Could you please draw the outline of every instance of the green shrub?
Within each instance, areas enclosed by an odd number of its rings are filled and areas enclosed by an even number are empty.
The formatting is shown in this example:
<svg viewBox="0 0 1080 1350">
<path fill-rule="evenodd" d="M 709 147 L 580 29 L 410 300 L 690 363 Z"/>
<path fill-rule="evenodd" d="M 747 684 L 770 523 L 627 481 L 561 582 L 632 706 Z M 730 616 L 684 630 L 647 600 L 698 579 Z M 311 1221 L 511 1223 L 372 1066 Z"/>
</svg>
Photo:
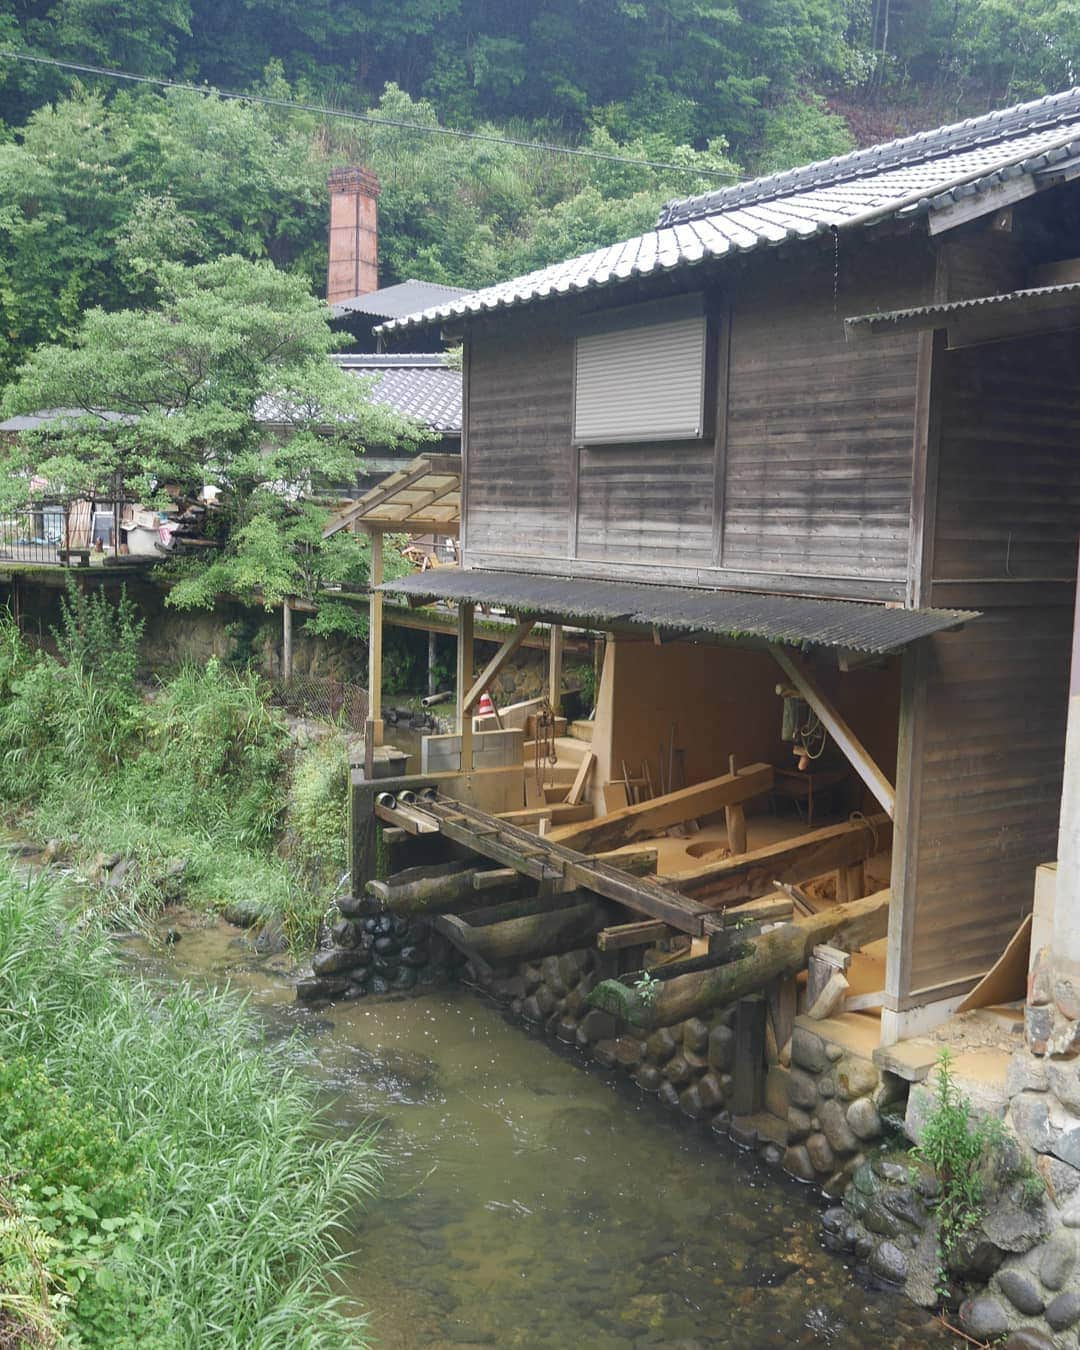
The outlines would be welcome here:
<svg viewBox="0 0 1080 1350">
<path fill-rule="evenodd" d="M 339 731 L 299 752 L 294 766 L 286 813 L 286 845 L 290 857 L 303 869 L 313 888 L 334 888 L 348 865 L 348 835 L 347 831 L 349 778 L 348 748 L 345 736 Z"/>
<path fill-rule="evenodd" d="M 62 663 L 69 666 L 81 666 L 83 670 L 94 673 L 102 683 L 112 684 L 128 691 L 133 687 L 138 663 L 139 646 L 145 623 L 138 615 L 123 585 L 116 603 L 112 602 L 103 588 L 87 591 L 80 589 L 69 572 L 65 578 L 65 595 L 60 599 L 61 623 L 53 632 Z"/>
<path fill-rule="evenodd" d="M 179 991 L 161 1000 L 123 972 L 99 928 L 73 924 L 56 881 L 38 877 L 28 885 L 7 862 L 0 865 L 0 1059 L 5 1065 L 3 1140 L 33 1193 L 29 1202 L 55 1230 L 31 1235 L 57 1289 L 75 1278 L 64 1261 L 74 1261 L 85 1274 L 67 1311 L 76 1332 L 69 1344 L 165 1347 L 173 1350 L 287 1346 L 307 1350 L 364 1344 L 363 1326 L 329 1292 L 340 1259 L 334 1237 L 375 1181 L 377 1159 L 370 1134 L 340 1140 L 324 1137 L 312 1089 L 288 1068 L 289 1048 L 263 1048 L 248 1017 L 230 996 Z M 17 1281 L 0 1265 L 0 1297 L 28 1299 L 25 1262 Z"/>
</svg>

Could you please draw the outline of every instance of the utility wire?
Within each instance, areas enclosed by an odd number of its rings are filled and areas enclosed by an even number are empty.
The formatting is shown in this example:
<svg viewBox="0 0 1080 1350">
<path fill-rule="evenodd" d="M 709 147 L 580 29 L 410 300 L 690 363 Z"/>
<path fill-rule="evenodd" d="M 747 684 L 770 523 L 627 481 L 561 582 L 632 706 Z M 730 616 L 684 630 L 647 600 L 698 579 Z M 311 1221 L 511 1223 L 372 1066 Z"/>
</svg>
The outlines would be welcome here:
<svg viewBox="0 0 1080 1350">
<path fill-rule="evenodd" d="M 532 141 L 480 132 L 424 124 L 331 108 L 326 106 L 259 94 L 238 92 L 207 85 L 198 85 L 109 68 L 41 56 L 22 51 L 0 48 L 0 58 L 173 90 L 303 112 L 371 125 L 513 147 L 526 150 L 574 156 L 635 167 L 706 176 L 734 182 L 740 181 L 738 175 L 727 171 L 641 159 L 579 147 Z"/>
</svg>

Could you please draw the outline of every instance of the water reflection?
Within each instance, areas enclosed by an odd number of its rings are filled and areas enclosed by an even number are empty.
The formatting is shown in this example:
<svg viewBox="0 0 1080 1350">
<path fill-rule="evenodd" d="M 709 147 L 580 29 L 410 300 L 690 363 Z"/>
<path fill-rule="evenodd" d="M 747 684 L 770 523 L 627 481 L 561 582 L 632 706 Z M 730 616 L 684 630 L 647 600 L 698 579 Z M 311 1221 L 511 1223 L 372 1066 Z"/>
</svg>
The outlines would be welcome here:
<svg viewBox="0 0 1080 1350">
<path fill-rule="evenodd" d="M 531 1037 L 467 991 L 428 992 L 391 1002 L 364 1001 L 315 1012 L 294 1004 L 283 957 L 256 959 L 235 944 L 235 929 L 192 928 L 164 955 L 130 944 L 157 969 L 246 989 L 272 1040 L 288 1037 L 289 1057 L 326 1090 L 332 1122 L 344 1130 L 378 1118 L 389 1159 L 383 1195 L 356 1222 L 349 1291 L 367 1306 L 378 1343 L 388 1350 L 460 1346 L 636 1348 L 827 1346 L 900 1347 L 949 1345 L 951 1339 L 931 1320 L 899 1298 L 858 1287 L 840 1261 L 819 1248 L 815 1207 L 806 1192 L 671 1117 L 621 1077 L 582 1071 L 568 1056 Z"/>
</svg>

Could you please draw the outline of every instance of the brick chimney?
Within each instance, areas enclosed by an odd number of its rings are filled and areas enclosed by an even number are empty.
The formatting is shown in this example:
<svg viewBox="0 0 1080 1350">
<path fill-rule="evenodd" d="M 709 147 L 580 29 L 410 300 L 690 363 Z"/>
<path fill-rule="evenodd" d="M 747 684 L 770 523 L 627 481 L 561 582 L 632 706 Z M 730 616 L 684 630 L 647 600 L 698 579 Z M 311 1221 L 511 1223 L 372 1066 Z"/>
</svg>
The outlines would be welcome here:
<svg viewBox="0 0 1080 1350">
<path fill-rule="evenodd" d="M 326 300 L 330 304 L 378 289 L 377 242 L 377 200 L 380 184 L 374 174 L 360 166 L 332 170 L 327 180 L 330 197 L 329 232 L 329 249 Z"/>
</svg>

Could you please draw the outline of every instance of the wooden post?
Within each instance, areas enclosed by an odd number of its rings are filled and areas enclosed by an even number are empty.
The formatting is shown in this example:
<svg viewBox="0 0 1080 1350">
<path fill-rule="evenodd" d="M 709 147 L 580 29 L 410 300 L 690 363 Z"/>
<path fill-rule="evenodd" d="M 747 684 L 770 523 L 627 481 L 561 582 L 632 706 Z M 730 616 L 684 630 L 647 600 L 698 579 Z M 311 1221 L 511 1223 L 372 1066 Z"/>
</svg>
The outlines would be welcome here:
<svg viewBox="0 0 1080 1350">
<path fill-rule="evenodd" d="M 459 604 L 456 678 L 457 730 L 461 744 L 460 772 L 467 775 L 473 771 L 473 716 L 466 706 L 466 699 L 473 676 L 474 656 L 474 604 L 467 602 Z"/>
<path fill-rule="evenodd" d="M 854 769 L 891 819 L 895 814 L 895 789 L 832 703 L 825 695 L 805 665 L 780 645 L 773 644 L 771 654 L 819 718 Z"/>
<path fill-rule="evenodd" d="M 427 695 L 432 696 L 438 692 L 436 685 L 436 665 L 437 639 L 435 631 L 430 631 L 428 635 L 427 666 Z"/>
<path fill-rule="evenodd" d="M 382 534 L 376 527 L 368 527 L 370 543 L 369 592 L 369 669 L 368 673 L 369 729 L 373 734 L 372 746 L 381 745 L 383 741 L 383 726 L 381 708 L 383 597 L 378 588 L 383 581 Z"/>
<path fill-rule="evenodd" d="M 287 680 L 291 678 L 293 665 L 292 620 L 292 609 L 289 597 L 285 597 L 283 602 L 282 617 L 282 632 L 283 636 L 282 655 L 282 677 Z"/>
<path fill-rule="evenodd" d="M 732 855 L 741 855 L 747 851 L 747 836 L 744 806 L 740 803 L 725 806 L 725 821 L 728 839 L 728 846 Z M 729 772 L 733 778 L 738 773 L 735 755 L 729 755 Z"/>
<path fill-rule="evenodd" d="M 558 717 L 561 698 L 563 641 L 563 630 L 561 625 L 553 624 L 549 631 L 548 699 L 555 714 Z"/>
<path fill-rule="evenodd" d="M 762 1108 L 764 1093 L 766 1013 L 767 1005 L 763 995 L 756 994 L 739 1000 L 736 1008 L 734 1077 L 731 1107 L 733 1116 L 744 1116 L 754 1114 Z"/>
</svg>

